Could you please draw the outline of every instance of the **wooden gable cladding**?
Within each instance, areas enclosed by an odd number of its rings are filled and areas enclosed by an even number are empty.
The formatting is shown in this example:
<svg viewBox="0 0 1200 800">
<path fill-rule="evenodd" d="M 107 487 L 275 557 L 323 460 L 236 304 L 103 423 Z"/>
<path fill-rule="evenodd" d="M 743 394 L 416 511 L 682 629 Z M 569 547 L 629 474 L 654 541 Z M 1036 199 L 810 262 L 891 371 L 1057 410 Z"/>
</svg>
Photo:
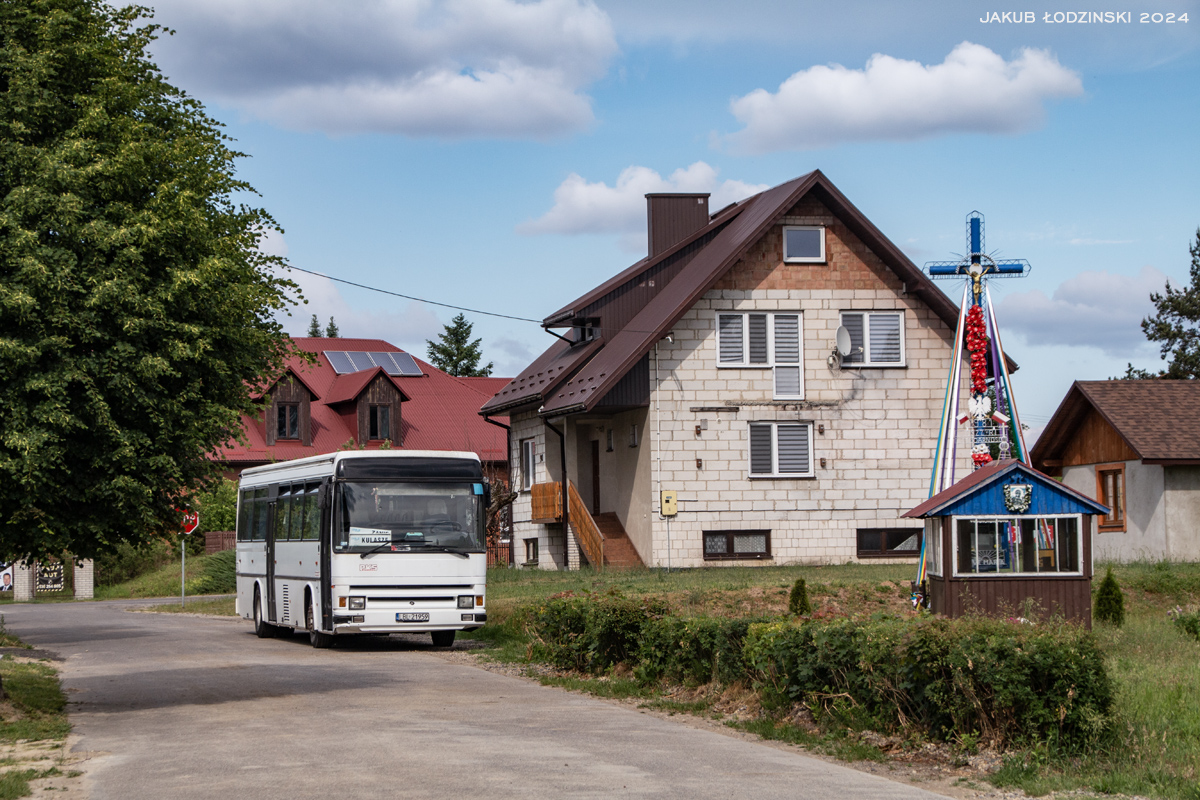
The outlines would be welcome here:
<svg viewBox="0 0 1200 800">
<path fill-rule="evenodd" d="M 1062 466 L 1075 466 L 1079 465 L 1140 460 L 1140 456 L 1133 450 L 1125 440 L 1103 417 L 1095 408 L 1090 408 L 1073 436 L 1069 441 L 1063 451 Z"/>
<path fill-rule="evenodd" d="M 381 374 L 371 381 L 359 395 L 356 402 L 357 420 L 357 436 L 358 444 L 362 445 L 372 441 L 369 437 L 370 406 L 389 406 L 390 443 L 397 447 L 401 446 L 401 410 L 402 398 L 396 387 L 386 376 Z"/>
<path fill-rule="evenodd" d="M 278 409 L 281 404 L 297 404 L 299 408 L 299 442 L 305 446 L 312 446 L 311 406 L 312 396 L 310 391 L 289 372 L 272 387 L 269 393 L 270 401 L 265 412 L 265 430 L 267 446 L 274 446 L 277 441 L 277 431 Z"/>
</svg>

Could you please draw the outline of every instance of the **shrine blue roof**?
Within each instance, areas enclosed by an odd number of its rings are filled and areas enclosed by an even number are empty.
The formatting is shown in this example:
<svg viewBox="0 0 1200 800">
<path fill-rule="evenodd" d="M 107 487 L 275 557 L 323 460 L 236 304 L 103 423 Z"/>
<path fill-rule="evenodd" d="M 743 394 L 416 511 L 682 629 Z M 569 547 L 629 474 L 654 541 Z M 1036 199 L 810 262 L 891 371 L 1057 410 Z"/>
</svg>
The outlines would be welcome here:
<svg viewBox="0 0 1200 800">
<path fill-rule="evenodd" d="M 1026 516 L 1072 514 L 1092 514 L 1107 515 L 1110 511 L 1107 507 L 1017 460 L 1004 460 L 974 471 L 966 477 L 901 516 L 912 518 L 922 518 L 938 516 L 981 516 L 992 515 L 1015 516 L 1005 505 L 1004 486 L 1017 482 L 1031 485 L 1030 508 L 1021 514 Z"/>
</svg>

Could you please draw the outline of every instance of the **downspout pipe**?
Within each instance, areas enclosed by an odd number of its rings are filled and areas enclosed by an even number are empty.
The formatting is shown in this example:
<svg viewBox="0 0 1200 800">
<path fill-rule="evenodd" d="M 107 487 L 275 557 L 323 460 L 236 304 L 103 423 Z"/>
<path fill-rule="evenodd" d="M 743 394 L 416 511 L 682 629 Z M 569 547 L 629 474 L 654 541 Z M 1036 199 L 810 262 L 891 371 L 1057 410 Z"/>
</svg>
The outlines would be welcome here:
<svg viewBox="0 0 1200 800">
<path fill-rule="evenodd" d="M 511 444 L 512 434 L 512 430 L 511 426 L 496 421 L 487 415 L 483 415 L 484 421 L 501 428 L 505 430 L 506 434 L 506 452 L 509 476 L 510 478 L 510 491 L 512 484 L 512 449 Z M 510 533 L 509 537 L 510 543 L 510 555 L 509 566 L 515 566 L 515 538 L 511 529 L 512 519 L 512 515 L 510 510 Z"/>
<path fill-rule="evenodd" d="M 562 498 L 562 516 L 564 527 L 564 549 L 567 545 L 567 539 L 570 535 L 569 526 L 570 522 L 569 507 L 569 489 L 567 469 L 565 441 L 565 429 L 566 417 L 563 416 L 563 430 L 559 431 L 547 420 L 545 424 L 547 428 L 555 433 L 560 438 L 560 455 Z"/>
</svg>

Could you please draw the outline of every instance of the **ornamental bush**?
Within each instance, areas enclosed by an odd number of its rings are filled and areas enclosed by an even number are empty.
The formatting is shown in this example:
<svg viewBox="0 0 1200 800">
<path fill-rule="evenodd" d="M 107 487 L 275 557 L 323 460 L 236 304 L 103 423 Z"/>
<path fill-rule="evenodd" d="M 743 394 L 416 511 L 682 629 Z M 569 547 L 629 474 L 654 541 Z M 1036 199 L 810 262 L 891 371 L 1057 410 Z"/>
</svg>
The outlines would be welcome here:
<svg viewBox="0 0 1200 800">
<path fill-rule="evenodd" d="M 1095 601 L 1094 617 L 1098 621 L 1109 623 L 1119 627 L 1123 625 L 1125 616 L 1124 597 L 1113 575 L 1111 567 L 1109 567 L 1103 580 L 1096 594 Z"/>
<path fill-rule="evenodd" d="M 812 610 L 811 604 L 807 592 L 806 582 L 804 578 L 798 578 L 795 582 L 789 595 L 788 609 L 790 614 L 794 616 L 798 616 L 810 614 Z"/>
<path fill-rule="evenodd" d="M 667 616 L 648 620 L 643 625 L 640 643 L 635 654 L 635 676 L 644 683 L 666 680 L 692 685 L 700 685 L 712 682 L 727 685 L 744 678 L 746 667 L 743 657 L 744 641 L 752 620 L 709 617 L 680 618 Z"/>
</svg>

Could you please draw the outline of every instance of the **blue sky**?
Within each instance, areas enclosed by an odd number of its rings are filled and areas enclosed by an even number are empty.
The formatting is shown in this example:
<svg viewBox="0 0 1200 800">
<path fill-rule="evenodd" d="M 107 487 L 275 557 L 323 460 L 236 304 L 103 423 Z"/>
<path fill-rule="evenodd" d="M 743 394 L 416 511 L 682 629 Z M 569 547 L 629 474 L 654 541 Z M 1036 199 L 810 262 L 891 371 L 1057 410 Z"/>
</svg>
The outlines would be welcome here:
<svg viewBox="0 0 1200 800">
<path fill-rule="evenodd" d="M 168 0 L 157 4 L 156 21 L 177 31 L 155 43 L 154 54 L 168 78 L 204 103 L 248 157 L 238 167 L 286 233 L 269 243 L 298 267 L 417 297 L 538 320 L 643 255 L 644 192 L 712 191 L 714 208 L 818 167 L 916 263 L 953 258 L 964 249 L 964 217 L 976 208 L 986 216 L 987 249 L 1033 263 L 1028 278 L 992 282 L 1006 347 L 1022 367 L 1013 380 L 1024 421 L 1040 428 L 1074 380 L 1122 375 L 1127 362 L 1154 369 L 1160 360 L 1139 329 L 1150 291 L 1187 282 L 1190 244 L 1200 223 L 1200 2 L 1125 3 L 1120 21 L 1067 22 L 1065 6 L 1031 5 L 1014 21 L 981 21 L 1004 8 L 980 2 L 659 2 L 363 0 L 354 4 L 305 0 Z M 419 355 L 455 312 L 294 274 L 309 303 L 295 310 L 287 328 L 302 334 L 311 314 L 336 318 L 344 336 L 382 337 Z M 514 375 L 553 340 L 535 324 L 468 313 L 498 375 Z"/>
</svg>

